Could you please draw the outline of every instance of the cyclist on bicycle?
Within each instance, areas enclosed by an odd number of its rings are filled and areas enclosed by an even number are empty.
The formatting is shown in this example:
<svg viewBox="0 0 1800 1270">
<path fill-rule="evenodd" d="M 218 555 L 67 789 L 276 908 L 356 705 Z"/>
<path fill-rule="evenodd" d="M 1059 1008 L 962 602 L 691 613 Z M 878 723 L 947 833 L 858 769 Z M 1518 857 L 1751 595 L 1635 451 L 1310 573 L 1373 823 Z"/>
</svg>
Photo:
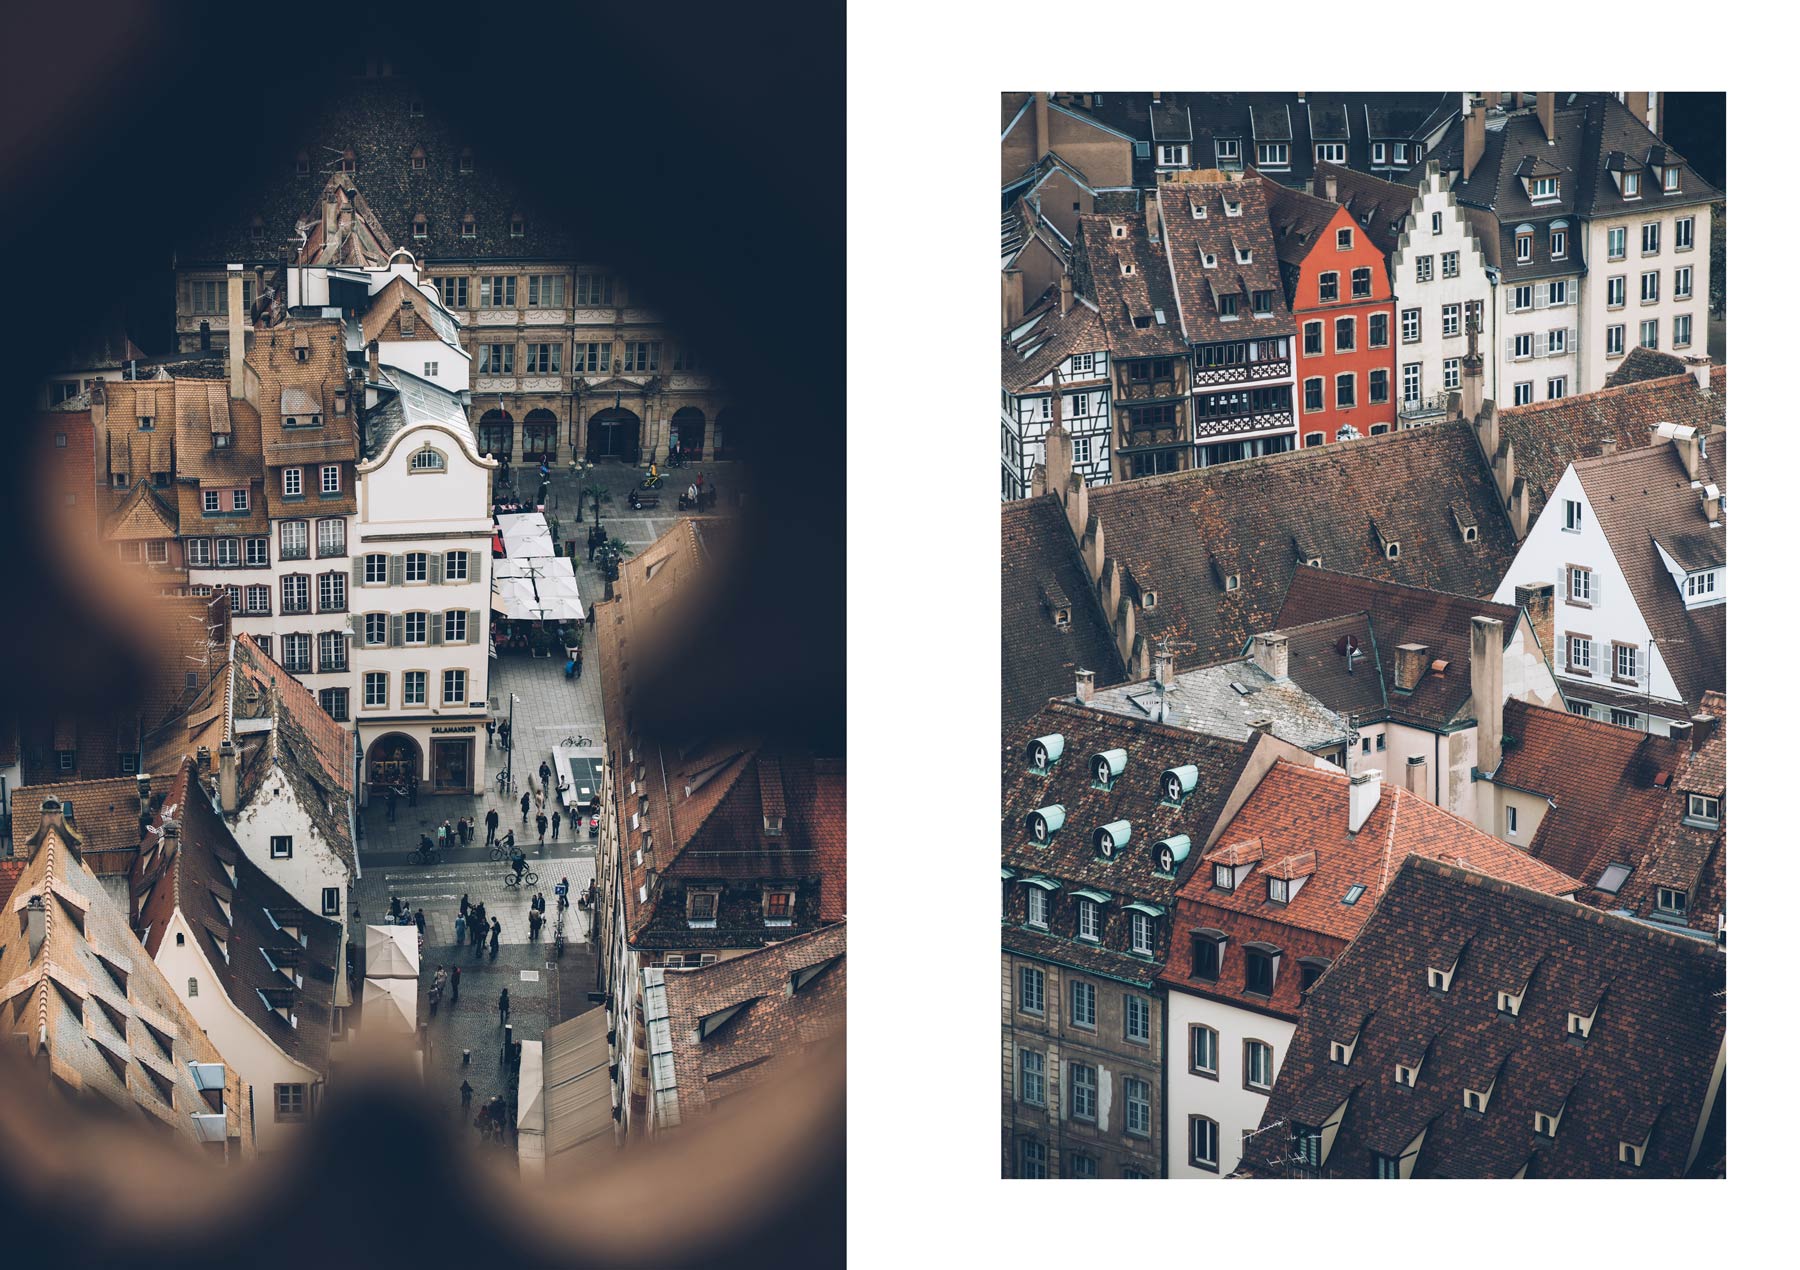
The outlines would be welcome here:
<svg viewBox="0 0 1800 1270">
<path fill-rule="evenodd" d="M 515 883 L 522 879 L 526 866 L 526 858 L 523 852 L 514 850 L 511 858 Z"/>
</svg>

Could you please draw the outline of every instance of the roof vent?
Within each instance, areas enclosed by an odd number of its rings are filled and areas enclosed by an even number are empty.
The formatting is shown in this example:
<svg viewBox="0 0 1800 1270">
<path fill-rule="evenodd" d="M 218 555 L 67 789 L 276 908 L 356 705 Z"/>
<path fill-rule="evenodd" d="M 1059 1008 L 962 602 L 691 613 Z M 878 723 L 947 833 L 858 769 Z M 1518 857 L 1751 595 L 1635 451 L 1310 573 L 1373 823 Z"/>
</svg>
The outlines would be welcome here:
<svg viewBox="0 0 1800 1270">
<path fill-rule="evenodd" d="M 1170 804 L 1178 806 L 1197 788 L 1198 774 L 1197 765 L 1189 764 L 1165 770 L 1162 774 L 1160 782 L 1165 801 Z"/>
<path fill-rule="evenodd" d="M 1131 835 L 1131 823 L 1127 820 L 1119 820 L 1103 826 L 1095 830 L 1093 837 L 1096 854 L 1106 860 L 1113 861 L 1128 843 Z"/>
<path fill-rule="evenodd" d="M 1027 761 L 1029 769 L 1034 773 L 1043 774 L 1060 759 L 1064 750 L 1064 737 L 1060 734 L 1051 734 L 1031 740 L 1027 748 Z"/>
<path fill-rule="evenodd" d="M 1127 765 L 1127 752 L 1121 748 L 1106 751 L 1095 755 L 1090 764 L 1090 770 L 1096 787 L 1110 790 Z"/>
</svg>

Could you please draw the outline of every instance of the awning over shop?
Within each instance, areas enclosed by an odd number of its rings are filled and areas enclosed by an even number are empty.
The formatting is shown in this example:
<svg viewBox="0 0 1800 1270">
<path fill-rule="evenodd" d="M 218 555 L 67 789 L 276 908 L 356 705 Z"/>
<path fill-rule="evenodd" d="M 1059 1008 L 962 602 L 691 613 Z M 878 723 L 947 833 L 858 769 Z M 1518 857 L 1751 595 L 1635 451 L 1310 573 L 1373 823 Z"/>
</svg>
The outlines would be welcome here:
<svg viewBox="0 0 1800 1270">
<path fill-rule="evenodd" d="M 608 1010 L 596 1008 L 547 1030 L 543 1044 L 543 1118 L 546 1157 L 552 1161 L 559 1155 L 613 1132 L 613 1084 L 609 1067 Z"/>
</svg>

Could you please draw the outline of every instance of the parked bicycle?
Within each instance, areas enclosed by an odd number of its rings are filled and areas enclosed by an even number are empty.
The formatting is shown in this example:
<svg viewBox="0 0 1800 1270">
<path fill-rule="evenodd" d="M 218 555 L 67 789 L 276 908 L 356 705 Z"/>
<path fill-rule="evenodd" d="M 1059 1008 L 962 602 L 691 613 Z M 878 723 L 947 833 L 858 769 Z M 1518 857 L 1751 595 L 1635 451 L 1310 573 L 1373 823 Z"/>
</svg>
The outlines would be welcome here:
<svg viewBox="0 0 1800 1270">
<path fill-rule="evenodd" d="M 514 780 L 509 772 L 502 770 L 496 775 L 496 786 L 501 794 L 510 794 L 514 788 Z"/>
<path fill-rule="evenodd" d="M 509 869 L 505 874 L 503 880 L 504 885 L 509 888 L 516 888 L 522 884 L 529 887 L 536 886 L 539 880 L 538 873 L 528 868 L 521 873 L 515 872 Z"/>
<path fill-rule="evenodd" d="M 563 916 L 563 912 L 559 909 L 554 923 L 553 938 L 555 955 L 560 958 L 564 951 L 566 940 Z"/>
<path fill-rule="evenodd" d="M 592 738 L 584 735 L 574 735 L 563 738 L 561 745 L 565 748 L 583 748 L 593 746 Z"/>
</svg>

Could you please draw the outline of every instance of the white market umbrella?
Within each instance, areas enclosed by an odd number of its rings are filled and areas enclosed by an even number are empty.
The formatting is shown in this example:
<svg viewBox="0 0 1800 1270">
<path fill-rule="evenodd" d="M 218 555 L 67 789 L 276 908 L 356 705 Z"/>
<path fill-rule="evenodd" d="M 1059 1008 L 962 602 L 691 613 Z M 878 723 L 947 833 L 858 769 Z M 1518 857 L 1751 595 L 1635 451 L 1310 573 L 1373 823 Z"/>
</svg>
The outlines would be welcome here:
<svg viewBox="0 0 1800 1270">
<path fill-rule="evenodd" d="M 413 1033 L 417 1032 L 417 1001 L 418 983 L 416 979 L 369 978 L 363 984 L 362 1026 L 365 1031 L 379 1030 L 383 1031 Z"/>
<path fill-rule="evenodd" d="M 364 972 L 366 976 L 388 978 L 410 977 L 416 979 L 419 974 L 418 930 L 414 925 L 394 926 L 371 924 L 366 927 L 366 948 Z"/>
</svg>

